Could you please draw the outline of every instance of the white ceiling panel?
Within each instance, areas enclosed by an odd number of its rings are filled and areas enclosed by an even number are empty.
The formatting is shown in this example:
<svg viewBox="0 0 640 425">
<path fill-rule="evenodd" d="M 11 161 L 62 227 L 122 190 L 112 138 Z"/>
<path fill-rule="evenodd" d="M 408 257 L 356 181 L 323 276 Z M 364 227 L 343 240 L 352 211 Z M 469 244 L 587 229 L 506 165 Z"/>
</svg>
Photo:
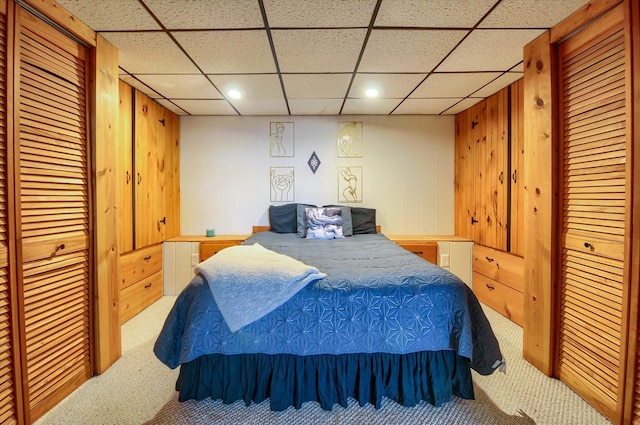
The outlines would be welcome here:
<svg viewBox="0 0 640 425">
<path fill-rule="evenodd" d="M 568 16 L 586 3 L 585 0 L 502 0 L 492 12 L 479 26 L 479 28 L 549 28 L 554 26 L 558 22 L 558 18 Z"/>
<path fill-rule="evenodd" d="M 401 100 L 410 92 L 417 87 L 427 74 L 369 74 L 357 73 L 348 96 L 351 98 L 366 98 L 365 91 L 369 88 L 376 88 L 379 92 L 379 98 L 391 98 Z"/>
<path fill-rule="evenodd" d="M 465 110 L 483 100 L 482 98 L 466 98 L 455 104 L 444 112 L 447 114 L 457 114 Z"/>
<path fill-rule="evenodd" d="M 219 0 L 213 1 L 175 0 L 144 0 L 148 7 L 160 20 L 167 29 L 220 29 L 243 28 L 260 28 L 264 27 L 260 10 L 256 5 L 256 0 Z"/>
<path fill-rule="evenodd" d="M 125 82 L 134 88 L 140 91 L 150 97 L 155 99 L 158 98 L 162 98 L 162 95 L 156 92 L 152 89 L 144 84 L 136 78 L 128 74 L 120 74 L 118 78 Z"/>
<path fill-rule="evenodd" d="M 523 78 L 523 74 L 515 72 L 510 72 L 503 75 L 490 83 L 486 86 L 474 93 L 473 92 L 473 96 L 482 98 L 490 96 L 503 88 L 520 79 Z"/>
<path fill-rule="evenodd" d="M 491 8 L 497 0 L 454 1 L 450 0 L 394 0 L 382 2 L 375 24 L 377 26 L 406 27 L 430 27 L 453 28 L 472 28 Z"/>
<path fill-rule="evenodd" d="M 288 99 L 311 99 L 330 99 L 343 98 L 346 92 L 352 76 L 351 72 L 342 74 L 283 74 L 283 80 Z"/>
<path fill-rule="evenodd" d="M 450 97 L 464 97 L 468 96 L 501 75 L 499 72 L 484 72 L 480 73 L 463 73 L 441 74 L 431 74 L 410 96 L 410 98 L 427 98 Z"/>
<path fill-rule="evenodd" d="M 281 98 L 267 99 L 260 99 L 252 98 L 233 100 L 232 103 L 241 115 L 288 115 L 287 105 L 282 97 Z"/>
<path fill-rule="evenodd" d="M 387 115 L 400 103 L 401 99 L 347 99 L 342 110 L 342 114 L 351 115 L 367 114 L 378 115 Z"/>
<path fill-rule="evenodd" d="M 375 8 L 376 0 L 351 0 L 347 1 L 341 0 L 264 0 L 268 22 L 271 28 L 313 28 L 348 27 L 368 27 Z"/>
<path fill-rule="evenodd" d="M 214 31 L 180 32 L 174 33 L 175 37 L 189 55 L 206 74 L 221 73 L 272 73 L 276 71 L 266 32 L 262 30 Z"/>
<path fill-rule="evenodd" d="M 220 94 L 206 77 L 200 74 L 186 75 L 177 74 L 147 75 L 146 74 L 137 76 L 142 82 L 149 86 L 164 97 L 168 98 L 201 99 L 208 99 L 223 98 Z"/>
<path fill-rule="evenodd" d="M 451 50 L 468 31 L 428 30 L 373 30 L 358 70 L 360 72 L 391 72 L 402 73 L 413 72 L 426 73 L 431 71 Z"/>
<path fill-rule="evenodd" d="M 338 115 L 342 106 L 343 99 L 297 99 L 289 99 L 289 105 L 292 115 Z"/>
<path fill-rule="evenodd" d="M 275 49 L 280 67 L 280 71 L 284 73 L 311 72 L 315 73 L 338 72 L 353 72 L 367 31 L 363 29 L 332 29 L 328 30 L 272 30 Z"/>
<path fill-rule="evenodd" d="M 97 31 L 118 48 L 123 80 L 180 114 L 204 115 L 273 115 L 400 114 L 454 114 L 501 89 L 523 75 L 523 49 L 526 44 L 586 4 L 590 0 L 479 0 L 465 1 L 443 0 L 57 0 L 76 17 Z M 363 98 L 362 91 L 375 85 L 381 93 L 377 99 Z M 230 87 L 238 89 L 244 97 L 229 104 L 227 92 Z"/>
<path fill-rule="evenodd" d="M 523 60 L 523 47 L 541 34 L 543 30 L 477 30 L 472 32 L 438 68 L 437 72 L 466 71 L 496 71 L 507 70 Z"/>
<path fill-rule="evenodd" d="M 279 98 L 283 98 L 283 94 L 279 78 L 276 74 L 255 74 L 251 75 L 210 75 L 208 76 L 218 89 L 226 96 L 229 90 L 233 89 L 237 90 L 241 93 L 243 98 L 268 99 Z"/>
<path fill-rule="evenodd" d="M 172 102 L 166 99 L 156 99 L 157 102 L 168 109 L 175 113 L 179 115 L 188 115 L 186 112 L 177 106 Z"/>
<path fill-rule="evenodd" d="M 161 28 L 149 13 L 144 8 L 138 0 L 120 0 L 98 1 L 72 0 L 57 0 L 57 3 L 75 16 L 82 17 L 82 22 L 96 31 L 122 31 L 145 30 L 160 30 Z"/>
<path fill-rule="evenodd" d="M 114 32 L 112 33 L 103 33 L 104 37 L 119 49 L 119 66 L 131 74 L 193 74 L 199 72 L 193 64 L 166 34 L 159 32 Z"/>
<path fill-rule="evenodd" d="M 406 99 L 393 113 L 394 115 L 405 114 L 427 114 L 436 115 L 441 113 L 463 99 L 459 98 L 438 98 L 436 99 Z"/>
<path fill-rule="evenodd" d="M 216 100 L 218 99 L 210 100 L 188 99 L 174 99 L 173 102 L 179 107 L 191 115 L 238 115 L 238 113 L 230 106 L 226 100 Z"/>
</svg>

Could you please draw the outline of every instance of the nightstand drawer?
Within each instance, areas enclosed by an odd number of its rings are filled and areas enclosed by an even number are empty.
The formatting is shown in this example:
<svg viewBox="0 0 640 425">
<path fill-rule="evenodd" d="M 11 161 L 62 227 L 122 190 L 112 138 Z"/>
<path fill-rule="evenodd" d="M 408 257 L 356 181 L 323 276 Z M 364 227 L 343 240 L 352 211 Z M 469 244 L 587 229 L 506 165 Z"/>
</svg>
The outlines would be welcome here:
<svg viewBox="0 0 640 425">
<path fill-rule="evenodd" d="M 238 239 L 236 240 L 216 240 L 206 241 L 200 242 L 199 249 L 199 258 L 200 262 L 201 262 L 214 255 L 223 249 L 229 247 L 239 245 L 241 244 L 243 240 Z"/>
<path fill-rule="evenodd" d="M 409 251 L 415 254 L 436 265 L 438 264 L 438 247 L 437 242 L 433 241 L 416 242 L 412 241 L 396 241 L 396 243 L 404 248 Z"/>
</svg>

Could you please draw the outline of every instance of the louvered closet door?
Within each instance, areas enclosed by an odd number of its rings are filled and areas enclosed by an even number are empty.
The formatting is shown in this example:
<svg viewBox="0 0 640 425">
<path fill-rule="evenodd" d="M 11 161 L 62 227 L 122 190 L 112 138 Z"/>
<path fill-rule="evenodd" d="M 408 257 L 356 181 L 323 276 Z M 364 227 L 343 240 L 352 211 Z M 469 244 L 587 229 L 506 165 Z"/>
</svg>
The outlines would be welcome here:
<svg viewBox="0 0 640 425">
<path fill-rule="evenodd" d="M 90 351 L 90 266 L 91 262 L 90 239 L 90 206 L 89 202 L 87 118 L 88 102 L 86 96 L 86 49 L 82 46 L 28 13 L 18 9 L 17 16 L 20 32 L 17 53 L 19 60 L 19 94 L 16 107 L 19 111 L 19 168 L 20 172 L 18 212 L 22 239 L 24 307 L 24 327 L 26 346 L 26 397 L 32 420 L 36 419 L 89 378 L 91 374 Z"/>
<path fill-rule="evenodd" d="M 8 207 L 7 140 L 6 115 L 7 111 L 6 82 L 6 48 L 7 44 L 6 33 L 6 2 L 0 0 L 0 423 L 16 423 L 21 415 L 21 408 L 18 404 L 16 364 L 15 355 L 17 342 L 14 337 L 15 333 L 16 313 L 15 304 L 12 300 L 12 292 L 16 290 L 15 282 L 10 287 L 9 247 L 8 222 Z"/>
<path fill-rule="evenodd" d="M 625 355 L 621 352 L 622 334 L 625 215 L 626 154 L 625 135 L 625 52 L 622 8 L 618 7 L 559 45 L 560 85 L 562 198 L 562 222 L 559 343 L 558 368 L 559 377 L 612 420 L 621 401 L 624 374 L 620 369 Z"/>
</svg>

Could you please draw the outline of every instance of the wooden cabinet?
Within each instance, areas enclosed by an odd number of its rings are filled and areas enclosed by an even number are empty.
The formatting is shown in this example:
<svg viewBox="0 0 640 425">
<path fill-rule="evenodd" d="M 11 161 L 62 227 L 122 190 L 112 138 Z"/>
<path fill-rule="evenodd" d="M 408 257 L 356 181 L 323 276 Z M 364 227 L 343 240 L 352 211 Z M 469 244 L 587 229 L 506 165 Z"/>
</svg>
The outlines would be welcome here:
<svg viewBox="0 0 640 425">
<path fill-rule="evenodd" d="M 522 256 L 524 249 L 523 237 L 524 227 L 522 216 L 524 205 L 524 194 L 523 175 L 524 171 L 523 92 L 523 82 L 519 81 L 464 111 L 456 115 L 455 175 L 454 180 L 456 217 L 455 221 L 456 235 L 471 239 L 477 244 L 513 253 Z"/>
<path fill-rule="evenodd" d="M 122 253 L 160 243 L 179 234 L 179 117 L 150 98 L 120 80 L 120 135 L 118 147 L 118 166 L 117 164 L 119 211 L 119 252 Z"/>
<path fill-rule="evenodd" d="M 473 249 L 473 277 L 474 281 L 473 290 L 479 300 L 521 326 L 523 325 L 524 284 L 524 258 L 506 252 L 483 246 L 475 245 Z"/>
<path fill-rule="evenodd" d="M 119 200 L 118 221 L 118 251 L 120 255 L 119 279 L 120 283 L 120 322 L 124 322 L 162 296 L 163 292 L 162 253 L 162 241 L 179 234 L 179 117 L 121 80 L 119 86 L 120 96 L 119 103 L 120 113 L 119 138 L 117 150 L 117 196 Z"/>
<path fill-rule="evenodd" d="M 162 244 L 157 244 L 124 254 L 120 258 L 120 321 L 123 323 L 157 300 L 163 295 L 162 258 Z"/>
</svg>

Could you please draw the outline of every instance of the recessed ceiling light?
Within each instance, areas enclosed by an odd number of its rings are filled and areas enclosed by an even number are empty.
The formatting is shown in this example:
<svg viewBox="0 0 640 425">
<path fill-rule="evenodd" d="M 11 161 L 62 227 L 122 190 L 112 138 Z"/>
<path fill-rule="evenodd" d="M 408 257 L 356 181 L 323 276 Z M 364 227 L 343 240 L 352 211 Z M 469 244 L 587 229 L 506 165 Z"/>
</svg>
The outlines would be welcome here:
<svg viewBox="0 0 640 425">
<path fill-rule="evenodd" d="M 369 88 L 365 90 L 365 95 L 368 97 L 376 97 L 380 94 L 379 93 L 378 89 L 374 88 Z"/>
<path fill-rule="evenodd" d="M 240 91 L 235 89 L 232 89 L 228 91 L 228 96 L 231 98 L 235 99 L 239 99 L 243 96 L 242 95 Z"/>
</svg>

